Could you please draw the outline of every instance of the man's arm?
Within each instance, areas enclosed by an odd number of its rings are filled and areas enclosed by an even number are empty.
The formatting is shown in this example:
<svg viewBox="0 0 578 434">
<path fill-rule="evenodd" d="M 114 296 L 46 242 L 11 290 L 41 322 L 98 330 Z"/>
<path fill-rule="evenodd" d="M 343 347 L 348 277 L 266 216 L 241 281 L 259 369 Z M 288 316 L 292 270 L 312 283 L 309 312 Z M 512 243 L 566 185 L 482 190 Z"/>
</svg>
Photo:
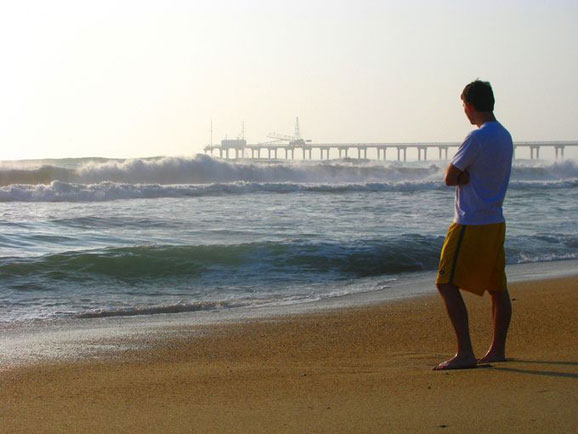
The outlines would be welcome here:
<svg viewBox="0 0 578 434">
<path fill-rule="evenodd" d="M 466 171 L 462 171 L 454 166 L 453 164 L 449 164 L 446 170 L 445 179 L 445 184 L 448 186 L 466 185 L 469 181 L 469 173 Z"/>
</svg>

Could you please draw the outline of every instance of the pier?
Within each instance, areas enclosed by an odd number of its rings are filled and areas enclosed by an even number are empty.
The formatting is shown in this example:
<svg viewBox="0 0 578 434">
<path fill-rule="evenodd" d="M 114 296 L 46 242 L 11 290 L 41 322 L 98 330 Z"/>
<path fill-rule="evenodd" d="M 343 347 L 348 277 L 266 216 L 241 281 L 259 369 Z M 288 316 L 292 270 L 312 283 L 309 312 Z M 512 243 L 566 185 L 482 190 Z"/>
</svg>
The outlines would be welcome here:
<svg viewBox="0 0 578 434">
<path fill-rule="evenodd" d="M 389 159 L 400 161 L 407 161 L 407 150 L 416 150 L 418 161 L 428 161 L 428 150 L 441 160 L 448 160 L 448 151 L 452 148 L 457 150 L 461 143 L 457 142 L 405 143 L 313 143 L 302 140 L 298 140 L 287 143 L 273 143 L 249 144 L 244 140 L 224 140 L 218 145 L 209 145 L 204 148 L 204 153 L 226 159 L 281 159 L 294 160 L 299 157 L 303 160 L 329 160 L 331 151 L 340 158 L 347 158 L 368 159 L 368 151 L 372 151 L 375 159 L 385 161 Z M 514 142 L 514 155 L 516 159 L 519 149 L 529 149 L 530 159 L 539 159 L 541 149 L 550 148 L 554 150 L 556 160 L 564 157 L 564 152 L 566 147 L 578 147 L 578 141 L 538 141 L 534 142 Z"/>
</svg>

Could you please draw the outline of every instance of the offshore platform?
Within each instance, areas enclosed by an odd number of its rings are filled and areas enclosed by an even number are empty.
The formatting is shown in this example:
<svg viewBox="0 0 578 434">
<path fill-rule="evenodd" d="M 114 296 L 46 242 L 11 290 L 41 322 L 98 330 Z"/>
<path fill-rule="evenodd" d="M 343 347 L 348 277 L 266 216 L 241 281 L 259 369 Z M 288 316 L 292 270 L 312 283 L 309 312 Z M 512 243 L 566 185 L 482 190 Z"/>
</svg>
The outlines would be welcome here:
<svg viewBox="0 0 578 434">
<path fill-rule="evenodd" d="M 419 161 L 428 159 L 428 150 L 438 150 L 438 160 L 448 159 L 448 149 L 453 148 L 457 149 L 462 142 L 430 142 L 408 143 L 391 143 L 386 142 L 370 143 L 351 142 L 347 143 L 313 143 L 308 139 L 303 139 L 300 130 L 299 120 L 297 116 L 293 135 L 270 133 L 266 137 L 272 140 L 255 144 L 248 144 L 244 137 L 244 124 L 241 136 L 236 139 L 225 139 L 216 145 L 212 145 L 212 125 L 211 129 L 211 144 L 204 147 L 204 152 L 225 159 L 276 159 L 283 158 L 289 160 L 295 160 L 297 155 L 302 160 L 310 160 L 314 159 L 329 160 L 331 151 L 338 159 L 347 158 L 368 159 L 368 150 L 372 151 L 374 159 L 387 161 L 388 154 L 398 161 L 407 161 L 407 151 L 413 149 L 417 151 L 417 157 Z M 578 147 L 578 141 L 533 141 L 531 142 L 514 142 L 514 148 L 515 152 L 518 148 L 528 148 L 530 152 L 530 159 L 540 159 L 540 148 L 554 148 L 555 158 L 564 158 L 564 151 L 566 147 Z"/>
</svg>

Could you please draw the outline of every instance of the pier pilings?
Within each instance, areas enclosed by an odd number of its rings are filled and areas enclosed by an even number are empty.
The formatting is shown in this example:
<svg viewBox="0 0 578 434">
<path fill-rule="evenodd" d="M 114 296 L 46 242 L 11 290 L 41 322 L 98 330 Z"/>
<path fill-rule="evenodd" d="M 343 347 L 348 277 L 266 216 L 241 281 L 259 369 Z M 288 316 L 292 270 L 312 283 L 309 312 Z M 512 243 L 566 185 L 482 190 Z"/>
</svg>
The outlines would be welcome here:
<svg viewBox="0 0 578 434">
<path fill-rule="evenodd" d="M 437 149 L 439 160 L 448 160 L 449 148 L 457 150 L 461 143 L 457 142 L 434 142 L 432 143 L 327 143 L 295 145 L 291 144 L 287 145 L 277 144 L 273 145 L 265 144 L 252 145 L 248 144 L 242 147 L 226 147 L 219 145 L 209 145 L 204 148 L 205 153 L 215 156 L 216 152 L 221 159 L 234 159 L 245 158 L 248 150 L 250 159 L 277 159 L 281 156 L 288 160 L 294 160 L 299 157 L 303 160 L 313 160 L 314 150 L 321 160 L 329 160 L 331 153 L 340 159 L 354 157 L 366 160 L 370 150 L 378 160 L 386 161 L 388 149 L 396 150 L 397 161 L 407 161 L 407 153 L 408 149 L 416 153 L 418 161 L 428 161 L 428 149 Z M 562 142 L 514 142 L 514 158 L 519 158 L 518 148 L 527 148 L 529 152 L 529 159 L 540 159 L 540 151 L 544 148 L 554 149 L 555 159 L 564 158 L 564 152 L 566 147 L 578 147 L 578 141 L 564 141 Z"/>
</svg>

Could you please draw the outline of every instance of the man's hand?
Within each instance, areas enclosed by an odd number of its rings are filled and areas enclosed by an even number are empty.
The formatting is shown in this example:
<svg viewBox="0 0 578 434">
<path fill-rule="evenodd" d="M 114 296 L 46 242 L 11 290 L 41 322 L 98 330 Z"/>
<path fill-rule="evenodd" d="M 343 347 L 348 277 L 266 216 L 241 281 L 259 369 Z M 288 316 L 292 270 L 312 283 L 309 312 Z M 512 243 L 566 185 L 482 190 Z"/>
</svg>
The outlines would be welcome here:
<svg viewBox="0 0 578 434">
<path fill-rule="evenodd" d="M 450 164 L 446 170 L 445 181 L 446 185 L 449 186 L 466 185 L 469 181 L 469 173 L 466 171 L 462 171 L 451 164 Z"/>
<path fill-rule="evenodd" d="M 458 174 L 458 185 L 464 185 L 468 183 L 470 178 L 469 174 L 467 171 L 463 171 L 459 176 Z"/>
</svg>

